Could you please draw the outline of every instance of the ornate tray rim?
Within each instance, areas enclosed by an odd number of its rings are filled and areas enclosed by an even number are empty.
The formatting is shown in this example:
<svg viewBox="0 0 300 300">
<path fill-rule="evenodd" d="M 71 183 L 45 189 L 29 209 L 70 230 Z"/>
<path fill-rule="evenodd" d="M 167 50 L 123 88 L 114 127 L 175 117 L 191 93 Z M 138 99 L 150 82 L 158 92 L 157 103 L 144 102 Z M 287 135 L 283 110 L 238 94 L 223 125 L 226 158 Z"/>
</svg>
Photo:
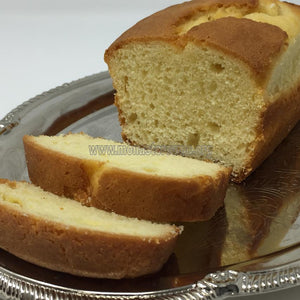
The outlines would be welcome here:
<svg viewBox="0 0 300 300">
<path fill-rule="evenodd" d="M 120 299 L 124 300 L 129 299 L 167 299 L 171 300 L 190 299 L 223 299 L 229 296 L 239 296 L 251 294 L 260 294 L 264 292 L 271 292 L 284 289 L 295 286 L 300 285 L 300 257 L 297 261 L 272 269 L 248 272 L 240 272 L 229 270 L 208 274 L 204 279 L 187 286 L 166 290 L 152 292 L 138 293 L 116 293 L 79 290 L 64 287 L 40 281 L 20 275 L 4 268 L 0 266 L 0 295 L 8 299 Z M 32 98 L 18 106 L 6 115 L 0 122 L 0 136 L 4 133 L 9 131 L 18 124 L 21 115 L 35 108 L 48 100 L 48 99 L 89 83 L 110 78 L 109 73 L 106 71 L 79 79 L 52 89 Z"/>
</svg>

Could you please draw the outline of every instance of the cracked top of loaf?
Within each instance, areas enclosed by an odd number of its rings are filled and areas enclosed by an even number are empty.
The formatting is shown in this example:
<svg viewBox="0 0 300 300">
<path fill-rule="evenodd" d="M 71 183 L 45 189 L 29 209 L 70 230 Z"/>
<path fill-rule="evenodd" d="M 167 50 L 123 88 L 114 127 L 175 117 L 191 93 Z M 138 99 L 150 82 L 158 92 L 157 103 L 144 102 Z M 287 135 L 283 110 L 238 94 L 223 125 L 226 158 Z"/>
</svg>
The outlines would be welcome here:
<svg viewBox="0 0 300 300">
<path fill-rule="evenodd" d="M 241 60 L 249 66 L 255 74 L 264 77 L 272 66 L 274 59 L 284 50 L 286 45 L 292 42 L 300 32 L 300 7 L 296 5 L 273 0 L 194 0 L 169 7 L 142 20 L 125 32 L 110 46 L 105 55 L 105 59 L 108 63 L 116 50 L 131 42 L 142 42 L 165 41 L 183 49 L 188 42 L 214 47 Z"/>
</svg>

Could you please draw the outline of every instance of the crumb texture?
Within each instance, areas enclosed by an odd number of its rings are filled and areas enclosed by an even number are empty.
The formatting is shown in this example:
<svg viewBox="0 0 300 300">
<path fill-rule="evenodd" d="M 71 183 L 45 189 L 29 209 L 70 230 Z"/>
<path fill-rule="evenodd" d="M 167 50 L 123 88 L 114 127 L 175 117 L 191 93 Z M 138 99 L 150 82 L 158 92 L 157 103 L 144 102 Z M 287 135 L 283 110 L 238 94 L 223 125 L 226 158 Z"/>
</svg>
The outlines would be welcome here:
<svg viewBox="0 0 300 300">
<path fill-rule="evenodd" d="M 38 144 L 47 149 L 85 160 L 89 160 L 99 162 L 99 169 L 101 169 L 101 164 L 105 163 L 107 167 L 115 167 L 120 169 L 149 175 L 169 177 L 191 178 L 197 176 L 215 176 L 218 172 L 224 168 L 216 164 L 203 161 L 199 161 L 175 155 L 170 155 L 164 152 L 158 152 L 147 150 L 137 147 L 130 146 L 123 143 L 119 143 L 101 138 L 93 138 L 84 134 L 71 134 L 63 136 L 48 136 L 30 137 L 34 143 Z"/>
<path fill-rule="evenodd" d="M 0 180 L 0 247 L 22 259 L 46 268 L 79 276 L 116 279 L 136 277 L 158 271 L 167 260 L 174 248 L 177 237 L 181 232 L 182 228 L 167 224 L 163 225 L 120 216 L 89 207 L 84 207 L 79 203 L 73 200 L 56 196 L 30 184 L 23 182 L 10 182 L 6 180 Z"/>
<path fill-rule="evenodd" d="M 93 138 L 84 134 L 70 134 L 50 137 L 46 136 L 24 136 L 24 145 L 29 177 L 33 183 L 50 192 L 77 200 L 87 206 L 91 206 L 130 217 L 160 222 L 178 222 L 210 219 L 221 205 L 222 206 L 228 184 L 231 169 L 217 164 L 165 153 L 149 151 L 145 149 L 111 141 L 101 138 Z"/>
<path fill-rule="evenodd" d="M 34 216 L 50 222 L 52 221 L 63 224 L 67 227 L 79 228 L 88 230 L 97 231 L 110 234 L 116 234 L 138 237 L 147 239 L 166 237 L 170 234 L 175 234 L 175 226 L 155 224 L 150 222 L 138 220 L 133 218 L 131 219 L 112 213 L 105 212 L 91 207 L 86 207 L 75 201 L 57 196 L 48 192 L 44 192 L 39 188 L 26 183 L 17 183 L 15 188 L 11 188 L 4 184 L 0 184 L 0 199 L 1 203 L 19 211 L 25 214 L 30 214 Z"/>
<path fill-rule="evenodd" d="M 287 103 L 299 101 L 293 96 L 300 83 L 300 10 L 298 6 L 273 0 L 247 1 L 208 1 L 190 1 L 177 6 L 173 6 L 143 20 L 126 32 L 106 51 L 106 58 L 116 91 L 116 104 L 119 109 L 123 138 L 135 145 L 181 145 L 194 148 L 193 152 L 185 155 L 199 159 L 210 159 L 233 167 L 233 175 L 242 180 L 277 146 L 291 126 L 300 118 L 296 112 L 292 120 L 281 123 L 283 129 L 278 138 L 275 133 L 265 135 L 269 130 L 264 119 L 272 104 L 281 102 L 284 108 Z M 161 27 L 160 34 L 156 26 L 160 23 Z"/>
</svg>

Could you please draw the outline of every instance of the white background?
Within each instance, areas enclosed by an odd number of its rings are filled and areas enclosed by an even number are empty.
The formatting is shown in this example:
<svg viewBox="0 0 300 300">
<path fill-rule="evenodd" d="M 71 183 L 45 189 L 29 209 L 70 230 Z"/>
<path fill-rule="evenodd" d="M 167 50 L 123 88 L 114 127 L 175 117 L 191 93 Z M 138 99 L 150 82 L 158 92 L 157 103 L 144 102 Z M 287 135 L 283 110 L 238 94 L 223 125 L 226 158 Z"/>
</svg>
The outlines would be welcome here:
<svg viewBox="0 0 300 300">
<path fill-rule="evenodd" d="M 154 0 L 148 1 L 134 0 L 0 0 L 0 99 L 1 103 L 0 118 L 17 105 L 32 97 L 49 89 L 84 76 L 107 70 L 107 67 L 103 60 L 104 51 L 122 32 L 142 18 L 162 8 L 172 4 L 182 2 L 182 0 Z"/>
<path fill-rule="evenodd" d="M 0 0 L 0 119 L 13 108 L 32 97 L 49 89 L 84 76 L 108 70 L 103 60 L 104 51 L 122 32 L 142 18 L 160 9 L 173 4 L 182 2 L 182 0 L 153 0 L 149 1 L 135 0 L 19 0 Z M 285 298 L 290 299 L 300 299 L 300 288 L 294 288 L 287 291 L 261 296 L 252 296 L 248 299 L 276 300 Z M 292 1 L 300 5 L 300 0 Z"/>
</svg>

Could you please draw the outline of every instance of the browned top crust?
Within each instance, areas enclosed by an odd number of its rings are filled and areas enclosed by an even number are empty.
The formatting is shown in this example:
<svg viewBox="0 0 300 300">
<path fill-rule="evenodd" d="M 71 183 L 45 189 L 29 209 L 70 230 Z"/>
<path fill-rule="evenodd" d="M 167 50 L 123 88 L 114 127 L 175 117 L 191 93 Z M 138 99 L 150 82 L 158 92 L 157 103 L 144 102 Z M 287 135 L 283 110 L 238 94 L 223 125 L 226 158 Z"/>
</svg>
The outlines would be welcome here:
<svg viewBox="0 0 300 300">
<path fill-rule="evenodd" d="M 237 57 L 246 63 L 258 74 L 264 74 L 267 70 L 273 58 L 279 53 L 287 38 L 287 33 L 280 29 L 279 27 L 265 23 L 257 22 L 247 19 L 240 19 L 232 17 L 226 17 L 210 22 L 204 23 L 200 26 L 197 26 L 188 31 L 185 38 L 196 43 L 205 43 L 223 50 L 224 51 Z"/>
<path fill-rule="evenodd" d="M 146 41 L 160 39 L 158 40 L 176 41 L 179 37 L 177 31 L 177 27 L 193 17 L 193 16 L 202 11 L 206 11 L 213 8 L 234 6 L 239 7 L 246 7 L 255 9 L 258 4 L 258 0 L 195 0 L 168 7 L 140 21 L 128 30 L 123 33 L 109 48 L 106 52 L 105 59 L 107 60 L 112 53 L 114 51 L 120 48 L 124 45 L 132 41 Z"/>
<path fill-rule="evenodd" d="M 279 54 L 288 37 L 287 33 L 277 26 L 245 19 L 241 19 L 230 17 L 222 18 L 215 21 L 204 23 L 194 27 L 185 34 L 180 35 L 177 30 L 179 25 L 183 24 L 201 12 L 209 11 L 216 8 L 233 6 L 239 8 L 247 8 L 250 12 L 254 12 L 258 6 L 258 0 L 195 0 L 172 6 L 156 13 L 142 20 L 124 33 L 108 48 L 105 54 L 105 60 L 108 64 L 114 52 L 130 42 L 148 42 L 157 40 L 169 42 L 179 47 L 183 47 L 190 41 L 197 43 L 205 43 L 223 50 L 247 63 L 256 74 L 264 74 L 272 64 L 273 58 Z"/>
</svg>

